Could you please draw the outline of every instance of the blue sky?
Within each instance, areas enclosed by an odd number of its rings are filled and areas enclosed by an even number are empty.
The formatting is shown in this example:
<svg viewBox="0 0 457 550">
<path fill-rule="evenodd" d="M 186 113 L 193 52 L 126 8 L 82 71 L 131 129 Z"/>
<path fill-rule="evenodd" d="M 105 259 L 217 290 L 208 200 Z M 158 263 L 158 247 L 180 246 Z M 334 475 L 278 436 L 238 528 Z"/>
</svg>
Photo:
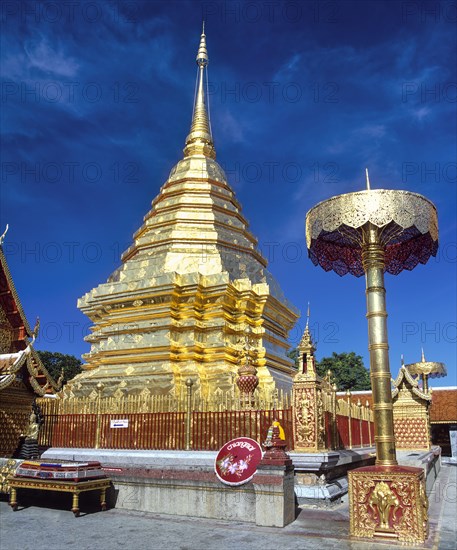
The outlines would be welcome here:
<svg viewBox="0 0 457 550">
<path fill-rule="evenodd" d="M 427 359 L 446 362 L 449 375 L 433 385 L 456 385 L 456 122 L 456 2 L 381 1 L 269 2 L 201 2 L 181 0 L 176 2 L 6 2 L 2 3 L 1 78 L 1 226 L 10 225 L 4 248 L 29 321 L 41 318 L 41 332 L 37 348 L 79 355 L 90 349 L 83 339 L 91 322 L 75 308 L 78 297 L 105 280 L 115 268 L 173 165 L 180 159 L 190 124 L 196 72 L 195 58 L 203 16 L 207 22 L 211 119 L 217 154 L 272 271 L 288 297 L 305 315 L 308 300 L 311 304 L 311 327 L 318 342 L 317 358 L 343 351 L 356 351 L 368 362 L 364 280 L 340 276 L 313 266 L 307 255 L 304 233 L 305 214 L 314 204 L 331 196 L 364 188 L 364 168 L 369 167 L 372 187 L 403 189 L 423 194 L 438 206 L 441 245 L 436 258 L 396 277 L 386 275 L 391 371 L 395 377 L 403 353 L 407 363 L 419 360 L 423 345 Z M 291 334 L 291 346 L 297 344 L 305 323 L 303 317 Z"/>
</svg>

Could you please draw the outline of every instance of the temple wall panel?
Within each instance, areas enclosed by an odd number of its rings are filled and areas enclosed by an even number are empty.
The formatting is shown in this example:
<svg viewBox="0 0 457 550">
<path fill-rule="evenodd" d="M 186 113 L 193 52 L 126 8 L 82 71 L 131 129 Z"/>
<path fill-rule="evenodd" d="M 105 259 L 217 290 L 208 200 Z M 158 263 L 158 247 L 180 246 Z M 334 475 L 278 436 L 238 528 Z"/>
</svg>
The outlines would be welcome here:
<svg viewBox="0 0 457 550">
<path fill-rule="evenodd" d="M 16 382 L 0 392 L 0 456 L 5 457 L 12 457 L 17 448 L 20 441 L 20 436 L 25 434 L 29 421 L 32 403 L 35 396 L 29 391 L 25 387 L 22 383 Z"/>
</svg>

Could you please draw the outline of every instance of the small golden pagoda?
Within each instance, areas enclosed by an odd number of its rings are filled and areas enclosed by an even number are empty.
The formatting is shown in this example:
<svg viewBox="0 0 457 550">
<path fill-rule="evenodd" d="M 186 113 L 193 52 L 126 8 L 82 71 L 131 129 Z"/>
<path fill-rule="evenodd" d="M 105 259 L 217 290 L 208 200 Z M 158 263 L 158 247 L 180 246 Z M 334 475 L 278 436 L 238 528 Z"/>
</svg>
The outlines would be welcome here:
<svg viewBox="0 0 457 550">
<path fill-rule="evenodd" d="M 176 164 L 145 217 L 143 225 L 135 232 L 133 245 L 122 255 L 122 265 L 103 283 L 78 300 L 78 307 L 95 323 L 87 340 L 91 345 L 84 371 L 66 386 L 65 395 L 88 395 L 102 387 L 105 396 L 122 393 L 137 394 L 147 387 L 152 393 L 182 395 L 187 379 L 192 379 L 194 388 L 204 399 L 213 393 L 235 390 L 245 332 L 249 328 L 251 332 L 250 361 L 257 371 L 259 383 L 257 391 L 263 394 L 291 387 L 294 370 L 286 354 L 288 333 L 297 321 L 298 311 L 285 299 L 277 282 L 267 270 L 267 262 L 256 247 L 258 240 L 248 231 L 248 224 L 222 169 L 217 162 L 205 98 L 208 58 L 204 28 L 197 55 L 197 83 L 191 127 L 185 143 L 184 158 Z"/>
<path fill-rule="evenodd" d="M 297 348 L 298 352 L 298 370 L 294 376 L 293 389 L 294 418 L 293 423 L 295 445 L 293 450 L 301 452 L 317 452 L 325 449 L 325 431 L 323 390 L 327 388 L 329 380 L 323 380 L 317 373 L 314 352 L 317 350 L 309 329 L 310 310 L 308 304 L 307 320 L 304 332 Z"/>
<path fill-rule="evenodd" d="M 393 382 L 394 389 L 392 393 L 394 417 L 394 429 L 397 449 L 431 449 L 431 442 L 430 409 L 432 402 L 432 392 L 428 385 L 428 378 L 438 378 L 446 375 L 446 369 L 444 363 L 426 361 L 423 348 L 421 361 L 405 365 L 402 358 L 402 363 L 398 376 Z M 422 387 L 418 384 L 422 381 Z"/>
<path fill-rule="evenodd" d="M 404 364 L 402 358 L 402 363 L 397 377 L 393 382 L 392 399 L 393 403 L 394 429 L 396 445 L 396 449 L 430 449 L 431 444 L 430 421 L 430 415 L 429 411 L 432 398 L 431 394 L 425 389 L 419 387 L 419 382 L 417 378 L 415 379 L 409 370 Z"/>
</svg>

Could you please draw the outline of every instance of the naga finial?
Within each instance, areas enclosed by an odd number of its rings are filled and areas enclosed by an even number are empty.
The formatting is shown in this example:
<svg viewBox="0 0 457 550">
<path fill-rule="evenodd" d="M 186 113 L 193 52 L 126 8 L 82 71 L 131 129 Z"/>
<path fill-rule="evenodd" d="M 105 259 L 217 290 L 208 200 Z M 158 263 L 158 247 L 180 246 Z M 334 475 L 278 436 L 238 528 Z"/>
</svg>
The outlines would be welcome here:
<svg viewBox="0 0 457 550">
<path fill-rule="evenodd" d="M 5 237 L 7 233 L 9 228 L 9 224 L 6 224 L 6 226 L 5 230 L 1 236 L 0 237 L 0 246 L 2 245 Z"/>
</svg>

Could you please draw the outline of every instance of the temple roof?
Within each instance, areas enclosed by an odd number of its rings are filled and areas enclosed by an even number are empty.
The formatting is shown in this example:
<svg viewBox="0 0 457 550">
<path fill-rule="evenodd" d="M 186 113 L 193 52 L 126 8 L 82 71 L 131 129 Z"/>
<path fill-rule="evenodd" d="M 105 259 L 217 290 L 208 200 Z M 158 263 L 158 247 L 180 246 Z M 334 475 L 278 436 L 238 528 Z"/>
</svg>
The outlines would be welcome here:
<svg viewBox="0 0 457 550">
<path fill-rule="evenodd" d="M 17 293 L 1 244 L 0 245 L 0 310 L 3 311 L 10 324 L 16 332 L 17 340 L 19 343 L 25 337 L 32 337 L 32 331 L 27 320 Z M 24 349 L 20 347 L 19 349 Z"/>
<path fill-rule="evenodd" d="M 61 381 L 55 382 L 41 361 L 33 345 L 38 328 L 32 331 L 27 320 L 18 295 L 0 241 L 0 373 L 0 391 L 8 387 L 16 380 L 22 380 L 30 391 L 38 395 L 43 395 L 49 391 L 58 391 L 61 387 Z"/>
<path fill-rule="evenodd" d="M 432 392 L 431 398 L 430 417 L 431 423 L 457 423 L 457 387 L 452 386 L 450 387 L 445 387 L 431 388 Z M 368 402 L 369 406 L 372 407 L 373 403 L 371 391 L 356 391 L 351 393 L 351 402 L 356 403 L 359 398 L 362 403 Z M 337 392 L 337 398 L 346 397 L 346 392 Z"/>
<path fill-rule="evenodd" d="M 394 388 L 392 392 L 392 397 L 393 399 L 398 395 L 400 386 L 401 384 L 405 384 L 409 385 L 414 395 L 418 397 L 427 401 L 431 401 L 431 395 L 421 390 L 419 386 L 418 380 L 413 377 L 404 365 L 402 365 L 399 371 L 397 378 L 393 382 Z"/>
<path fill-rule="evenodd" d="M 19 380 L 23 381 L 30 391 L 39 396 L 43 396 L 47 393 L 52 393 L 61 389 L 61 379 L 57 382 L 54 381 L 41 361 L 36 351 L 30 342 L 25 349 L 15 353 L 5 354 L 0 354 L 0 391 L 5 389 L 11 385 L 14 381 Z"/>
<path fill-rule="evenodd" d="M 430 410 L 430 419 L 431 423 L 457 423 L 457 387 L 450 387 L 448 388 L 436 388 L 432 390 L 432 406 Z"/>
</svg>

